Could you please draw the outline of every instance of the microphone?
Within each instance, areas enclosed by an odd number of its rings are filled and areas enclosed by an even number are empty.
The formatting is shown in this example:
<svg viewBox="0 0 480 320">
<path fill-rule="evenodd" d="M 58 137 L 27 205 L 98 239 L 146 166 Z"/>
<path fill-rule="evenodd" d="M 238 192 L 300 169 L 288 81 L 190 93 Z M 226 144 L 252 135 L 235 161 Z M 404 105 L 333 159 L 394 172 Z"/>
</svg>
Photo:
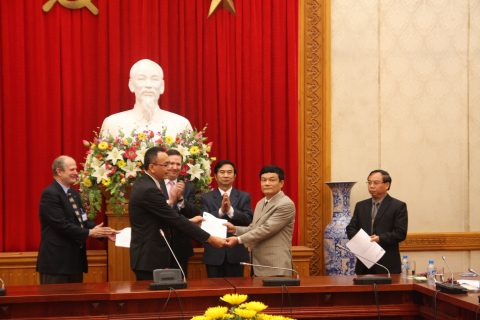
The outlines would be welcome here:
<svg viewBox="0 0 480 320">
<path fill-rule="evenodd" d="M 284 270 L 291 271 L 295 272 L 297 274 L 297 278 L 296 279 L 288 278 L 281 278 L 263 279 L 263 282 L 264 286 L 299 286 L 301 281 L 299 275 L 297 271 L 293 269 L 268 266 L 253 264 L 242 262 L 240 262 L 241 265 L 254 266 L 254 267 L 267 268 Z"/>
<path fill-rule="evenodd" d="M 0 296 L 5 296 L 6 292 L 5 285 L 4 287 L 4 282 L 0 277 L 0 281 L 2 282 L 2 288 L 0 290 Z"/>
<path fill-rule="evenodd" d="M 391 278 L 389 270 L 384 266 L 369 259 L 355 253 L 339 244 L 335 245 L 341 249 L 351 253 L 357 256 L 366 260 L 382 267 L 388 272 L 388 276 L 387 277 L 375 276 L 367 276 L 358 278 L 354 278 L 354 283 L 358 285 L 377 284 L 391 284 L 392 282 L 392 278 Z"/>
<path fill-rule="evenodd" d="M 156 282 L 150 284 L 150 290 L 160 290 L 172 288 L 176 289 L 180 289 L 187 288 L 187 283 L 185 274 L 182 268 L 168 242 L 162 229 L 159 230 L 159 231 L 176 261 L 183 276 L 183 280 L 182 282 L 180 274 L 177 269 L 157 269 L 153 271 L 154 275 L 154 281 Z"/>
<path fill-rule="evenodd" d="M 442 258 L 445 262 L 452 275 L 452 281 L 451 285 L 447 283 L 437 282 L 436 283 L 436 289 L 439 289 L 442 293 L 457 294 L 468 293 L 467 289 L 461 286 L 457 285 L 454 284 L 454 279 L 453 272 L 449 266 L 445 256 L 442 256 Z"/>
<path fill-rule="evenodd" d="M 472 268 L 468 268 L 468 272 L 469 270 L 470 272 L 475 274 L 477 277 L 479 274 L 475 272 Z"/>
</svg>

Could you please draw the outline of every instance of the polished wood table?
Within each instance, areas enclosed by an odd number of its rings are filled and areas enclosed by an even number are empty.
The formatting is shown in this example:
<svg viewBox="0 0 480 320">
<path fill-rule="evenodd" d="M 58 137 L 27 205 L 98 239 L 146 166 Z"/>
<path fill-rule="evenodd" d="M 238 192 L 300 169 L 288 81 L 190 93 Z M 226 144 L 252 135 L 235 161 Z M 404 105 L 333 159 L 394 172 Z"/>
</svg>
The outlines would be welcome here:
<svg viewBox="0 0 480 320">
<path fill-rule="evenodd" d="M 321 277 L 301 277 L 301 286 L 284 288 L 278 287 L 264 287 L 261 278 L 192 279 L 188 281 L 188 288 L 176 290 L 180 297 L 185 320 L 197 315 L 202 315 L 207 308 L 220 305 L 229 306 L 218 298 L 228 293 L 249 294 L 249 301 L 260 301 L 269 306 L 265 313 L 290 316 L 290 298 L 292 306 L 292 317 L 298 319 L 323 319 L 327 318 L 344 319 L 358 318 L 365 319 L 378 319 L 374 285 L 353 285 L 354 276 L 323 276 Z M 149 289 L 149 281 L 134 282 L 86 283 L 81 284 L 32 286 L 7 286 L 7 296 L 0 297 L 0 319 L 27 319 L 31 320 L 50 319 L 157 319 L 170 294 L 170 299 L 160 319 L 182 319 L 180 305 L 175 292 L 167 290 L 153 291 Z M 393 283 L 389 285 L 378 285 L 377 289 L 380 314 L 383 319 L 434 319 L 433 302 L 436 287 L 415 283 L 411 280 L 401 279 L 399 275 L 392 275 Z M 475 319 L 475 313 L 478 307 L 478 293 L 451 295 L 440 293 L 436 296 L 437 318 L 442 320 L 465 319 Z"/>
<path fill-rule="evenodd" d="M 164 306 L 166 301 L 170 295 L 168 303 L 163 312 L 161 319 L 182 319 L 182 315 L 178 299 L 175 292 L 167 290 L 163 290 L 153 291 L 149 289 L 149 284 L 153 281 L 140 281 L 138 282 L 110 282 L 110 300 L 109 311 L 110 315 L 109 319 L 157 319 Z M 235 288 L 222 278 L 205 279 L 192 279 L 188 280 L 188 288 L 176 290 L 181 299 L 181 303 L 185 319 L 189 319 L 194 316 L 203 315 L 207 308 L 227 304 L 219 299 L 222 295 L 235 293 Z"/>
<path fill-rule="evenodd" d="M 378 312 L 375 300 L 375 294 L 373 285 L 357 285 L 353 283 L 354 276 L 324 276 L 320 277 L 301 277 L 301 286 L 287 288 L 291 299 L 293 318 L 315 319 L 326 318 L 351 318 L 356 317 L 371 318 L 378 317 Z M 382 318 L 401 317 L 410 319 L 419 315 L 420 301 L 414 301 L 413 288 L 413 283 L 401 279 L 399 275 L 392 275 L 393 283 L 388 285 L 378 285 L 377 288 L 380 311 Z M 260 301 L 268 305 L 268 313 L 275 314 L 280 314 L 283 300 L 283 309 L 282 315 L 290 317 L 290 304 L 287 292 L 280 287 L 265 287 L 262 282 L 263 278 L 224 278 L 236 288 L 237 293 L 249 295 L 249 300 Z"/>
<path fill-rule="evenodd" d="M 0 319 L 84 319 L 86 318 L 99 320 L 108 319 L 108 306 L 110 298 L 110 291 L 109 284 L 105 282 L 93 283 L 68 284 L 46 285 L 10 286 L 6 287 L 6 295 L 0 298 Z"/>
</svg>

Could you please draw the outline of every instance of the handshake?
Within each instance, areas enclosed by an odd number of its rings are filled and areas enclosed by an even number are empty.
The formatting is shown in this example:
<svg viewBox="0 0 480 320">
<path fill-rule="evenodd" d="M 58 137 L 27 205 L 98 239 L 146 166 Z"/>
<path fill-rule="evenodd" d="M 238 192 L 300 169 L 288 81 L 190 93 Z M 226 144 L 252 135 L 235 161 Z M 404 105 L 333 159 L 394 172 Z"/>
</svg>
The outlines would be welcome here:
<svg viewBox="0 0 480 320">
<path fill-rule="evenodd" d="M 210 235 L 210 236 L 207 240 L 207 242 L 217 248 L 223 247 L 225 246 L 232 247 L 238 243 L 238 237 L 232 237 L 226 238 L 226 239 L 215 236 Z M 196 224 L 200 227 L 201 227 L 201 223 L 206 220 L 201 216 L 197 216 L 191 219 L 190 220 L 190 221 Z M 232 224 L 228 222 L 222 224 L 227 227 L 227 232 L 230 233 L 235 233 L 236 231 L 236 227 Z"/>
</svg>

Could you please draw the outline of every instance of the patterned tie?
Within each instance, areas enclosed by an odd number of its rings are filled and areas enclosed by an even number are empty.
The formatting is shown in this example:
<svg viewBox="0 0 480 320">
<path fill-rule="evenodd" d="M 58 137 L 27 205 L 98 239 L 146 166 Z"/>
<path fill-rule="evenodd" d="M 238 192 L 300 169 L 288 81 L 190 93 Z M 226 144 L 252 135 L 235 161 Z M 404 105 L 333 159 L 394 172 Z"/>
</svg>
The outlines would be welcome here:
<svg viewBox="0 0 480 320">
<path fill-rule="evenodd" d="M 378 209 L 380 205 L 380 203 L 376 202 L 373 207 L 372 215 L 371 228 L 371 235 L 373 235 L 373 229 L 374 221 L 378 211 Z"/>
<path fill-rule="evenodd" d="M 75 202 L 71 192 L 69 188 L 68 190 L 68 196 L 70 203 L 71 203 L 73 208 L 75 212 L 75 214 L 78 220 L 79 221 L 82 228 L 84 227 L 82 217 L 80 212 Z"/>
<path fill-rule="evenodd" d="M 173 189 L 175 184 L 174 183 L 174 182 L 170 180 L 168 183 L 169 183 L 170 187 L 169 192 L 168 190 L 168 195 L 169 199 L 171 198 L 171 194 L 172 190 Z"/>
</svg>

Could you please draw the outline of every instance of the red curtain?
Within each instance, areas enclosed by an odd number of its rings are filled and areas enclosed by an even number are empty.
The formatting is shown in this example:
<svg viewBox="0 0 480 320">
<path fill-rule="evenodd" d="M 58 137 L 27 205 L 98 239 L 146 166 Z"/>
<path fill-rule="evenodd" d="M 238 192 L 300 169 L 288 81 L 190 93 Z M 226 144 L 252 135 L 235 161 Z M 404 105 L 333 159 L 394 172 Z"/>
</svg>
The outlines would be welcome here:
<svg viewBox="0 0 480 320">
<path fill-rule="evenodd" d="M 88 9 L 70 10 L 56 3 L 48 14 L 41 10 L 46 0 L 0 1 L 0 119 L 1 127 L 0 150 L 0 251 L 37 251 L 40 240 L 38 205 L 42 190 L 53 181 L 51 167 L 54 158 L 62 154 L 73 156 L 79 165 L 84 159 L 86 150 L 81 140 L 92 140 L 93 134 L 108 115 L 133 108 L 134 96 L 127 87 L 130 67 L 138 60 L 147 58 L 158 62 L 164 70 L 166 89 L 159 102 L 162 108 L 187 117 L 194 127 L 201 128 L 208 123 L 207 136 L 214 143 L 211 155 L 219 159 L 229 159 L 237 165 L 238 172 L 234 187 L 251 193 L 253 207 L 262 197 L 258 173 L 265 164 L 277 164 L 286 171 L 285 193 L 298 202 L 298 88 L 298 0 L 273 0 L 267 1 L 235 0 L 236 17 L 223 10 L 206 20 L 211 0 L 92 0 L 99 11 L 96 17 Z M 90 241 L 90 249 L 105 248 L 105 243 Z M 105 220 L 101 213 L 96 219 L 97 223 Z M 295 231 L 293 244 L 297 245 L 298 235 Z"/>
</svg>

